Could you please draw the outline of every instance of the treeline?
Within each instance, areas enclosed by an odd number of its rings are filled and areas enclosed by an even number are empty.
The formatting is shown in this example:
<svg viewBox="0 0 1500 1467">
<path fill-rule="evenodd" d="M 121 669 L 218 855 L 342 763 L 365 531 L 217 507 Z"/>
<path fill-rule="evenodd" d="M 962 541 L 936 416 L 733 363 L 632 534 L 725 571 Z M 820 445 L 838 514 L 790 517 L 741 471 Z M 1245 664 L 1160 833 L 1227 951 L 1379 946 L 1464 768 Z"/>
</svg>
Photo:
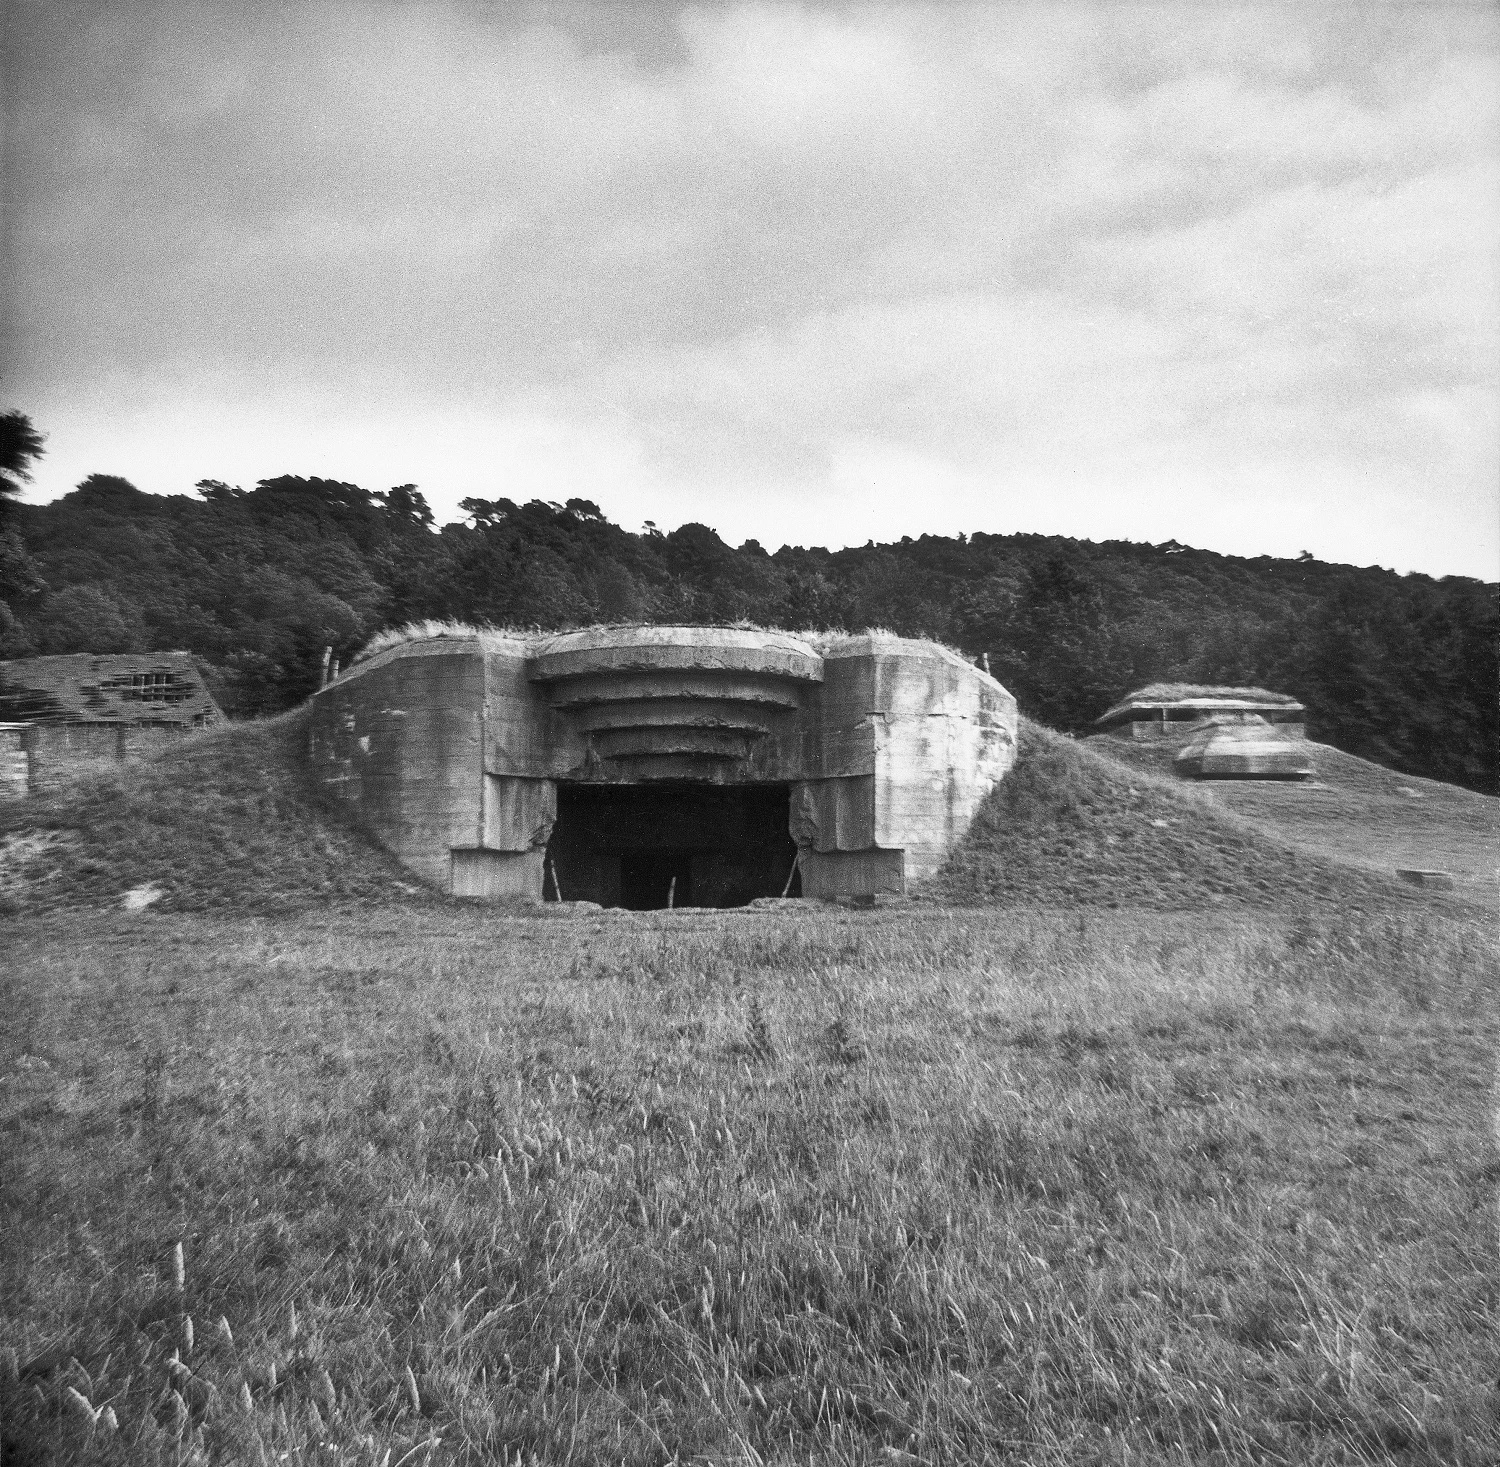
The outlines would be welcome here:
<svg viewBox="0 0 1500 1467">
<path fill-rule="evenodd" d="M 204 480 L 197 498 L 144 495 L 122 479 L 97 474 L 51 505 L 10 505 L 0 536 L 0 656 L 182 648 L 198 656 L 223 707 L 242 717 L 295 705 L 315 687 L 325 646 L 345 661 L 380 627 L 427 616 L 552 629 L 604 621 L 754 623 L 792 628 L 887 628 L 904 635 L 939 638 L 989 663 L 1031 716 L 1060 729 L 1081 731 L 1127 689 L 1154 680 L 1263 685 L 1306 702 L 1312 736 L 1398 769 L 1496 792 L 1499 617 L 1495 587 L 1462 577 L 1434 578 L 1297 559 L 1242 559 L 1181 546 L 1081 541 L 1037 535 L 929 536 L 842 550 L 729 546 L 703 524 L 635 534 L 609 522 L 595 504 L 464 500 L 467 521 L 435 528 L 423 496 L 410 484 L 376 494 L 343 482 L 289 477 L 263 481 L 251 492 Z"/>
</svg>

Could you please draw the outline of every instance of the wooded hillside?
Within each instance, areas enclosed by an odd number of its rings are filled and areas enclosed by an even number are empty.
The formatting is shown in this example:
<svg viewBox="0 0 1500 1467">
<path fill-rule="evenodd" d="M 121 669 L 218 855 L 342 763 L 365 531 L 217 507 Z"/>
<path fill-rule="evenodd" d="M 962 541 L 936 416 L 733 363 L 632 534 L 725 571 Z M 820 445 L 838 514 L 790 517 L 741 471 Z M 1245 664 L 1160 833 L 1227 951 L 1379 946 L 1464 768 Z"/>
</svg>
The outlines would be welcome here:
<svg viewBox="0 0 1500 1467">
<path fill-rule="evenodd" d="M 1496 793 L 1499 617 L 1495 585 L 1300 560 L 1238 558 L 1185 547 L 1019 535 L 930 536 L 850 549 L 731 547 L 701 523 L 635 535 L 609 522 L 595 504 L 464 500 L 468 520 L 433 529 L 431 512 L 413 485 L 375 494 L 344 482 L 283 476 L 246 491 L 204 480 L 198 498 L 148 496 L 119 478 L 94 474 L 73 493 L 46 506 L 9 505 L 0 540 L 0 656 L 182 648 L 197 655 L 222 706 L 240 716 L 283 710 L 314 690 L 325 645 L 345 660 L 383 626 L 428 617 L 557 628 L 600 621 L 751 622 L 793 628 L 888 628 L 901 634 L 938 638 L 989 664 L 1035 720 L 1080 732 L 1128 689 L 1152 681 L 1258 685 L 1292 695 L 1308 705 L 1310 736 L 1401 770 Z"/>
</svg>

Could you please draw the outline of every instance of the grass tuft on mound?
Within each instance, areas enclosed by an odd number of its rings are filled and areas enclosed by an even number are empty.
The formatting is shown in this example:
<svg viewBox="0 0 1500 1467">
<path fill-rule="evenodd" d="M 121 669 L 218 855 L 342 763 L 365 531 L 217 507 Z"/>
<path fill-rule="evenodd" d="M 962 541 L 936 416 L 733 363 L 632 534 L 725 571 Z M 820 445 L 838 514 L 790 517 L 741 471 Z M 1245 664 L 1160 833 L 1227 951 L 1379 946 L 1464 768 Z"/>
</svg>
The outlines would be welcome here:
<svg viewBox="0 0 1500 1467">
<path fill-rule="evenodd" d="M 1409 904 L 1413 898 L 1392 879 L 1291 847 L 1220 807 L 1204 793 L 1124 763 L 1022 718 L 1016 765 L 982 806 L 970 830 L 934 880 L 929 894 L 955 903 L 991 905 L 1116 905 L 1157 909 L 1186 909 L 1214 903 L 1285 907 L 1335 901 L 1384 906 Z"/>
<path fill-rule="evenodd" d="M 790 636 L 804 642 L 823 655 L 851 642 L 866 637 L 881 641 L 909 640 L 884 627 L 870 626 L 854 630 L 784 627 L 760 623 L 742 618 L 727 622 L 666 623 L 602 622 L 549 629 L 486 623 L 472 623 L 449 619 L 425 619 L 385 628 L 375 634 L 354 656 L 350 666 L 358 665 L 383 651 L 412 642 L 449 638 L 462 641 L 473 640 L 506 647 L 519 642 L 534 654 L 558 638 L 579 632 L 602 631 L 661 630 L 680 626 L 698 630 L 708 627 Z M 930 638 L 919 639 L 931 643 L 970 661 L 956 646 Z"/>
<path fill-rule="evenodd" d="M 156 888 L 155 908 L 182 910 L 292 911 L 331 901 L 411 901 L 423 894 L 395 862 L 326 808 L 305 772 L 304 757 L 309 711 L 306 707 L 270 720 L 230 725 L 191 735 L 157 756 L 116 765 L 94 766 L 50 790 L 0 806 L 0 907 L 12 911 L 119 904 L 127 892 Z"/>
</svg>

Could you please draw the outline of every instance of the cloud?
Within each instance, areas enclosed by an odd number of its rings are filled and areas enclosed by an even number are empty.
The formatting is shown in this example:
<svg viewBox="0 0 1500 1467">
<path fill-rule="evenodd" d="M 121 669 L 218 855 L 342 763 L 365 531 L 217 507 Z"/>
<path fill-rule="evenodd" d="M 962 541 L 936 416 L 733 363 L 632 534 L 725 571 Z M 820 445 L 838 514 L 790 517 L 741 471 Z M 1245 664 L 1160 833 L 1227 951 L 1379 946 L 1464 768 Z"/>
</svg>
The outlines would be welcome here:
<svg viewBox="0 0 1500 1467">
<path fill-rule="evenodd" d="M 1359 16 L 1312 7 L 603 6 L 327 3 L 302 6 L 19 6 L 13 27 L 11 274 L 4 365 L 8 392 L 53 434 L 41 491 L 59 493 L 79 471 L 112 470 L 179 492 L 196 478 L 312 471 L 422 482 L 440 505 L 472 493 L 586 494 L 616 516 L 736 522 L 765 543 L 941 528 L 1029 528 L 1190 540 L 1195 524 L 1220 549 L 1318 553 L 1496 575 L 1497 86 L 1496 18 L 1480 8 L 1410 8 Z"/>
</svg>

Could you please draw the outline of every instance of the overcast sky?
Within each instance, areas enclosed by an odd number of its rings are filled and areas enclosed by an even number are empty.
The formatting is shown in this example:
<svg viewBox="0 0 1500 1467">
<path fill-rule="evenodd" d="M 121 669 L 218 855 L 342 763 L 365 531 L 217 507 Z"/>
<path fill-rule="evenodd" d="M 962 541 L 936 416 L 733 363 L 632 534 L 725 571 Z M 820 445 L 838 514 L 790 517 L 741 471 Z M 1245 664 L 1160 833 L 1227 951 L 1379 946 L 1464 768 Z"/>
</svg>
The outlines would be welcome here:
<svg viewBox="0 0 1500 1467">
<path fill-rule="evenodd" d="M 1039 531 L 1389 565 L 1399 569 L 1500 577 L 1500 25 L 1490 4 L 1219 4 L 607 5 L 452 3 L 175 3 L 8 0 L 2 406 L 21 408 L 49 438 L 30 498 L 55 498 L 91 471 L 121 474 L 151 492 L 184 493 L 205 476 L 246 485 L 281 472 L 336 477 L 378 488 L 415 480 L 445 520 L 464 496 L 594 500 L 618 523 L 705 521 L 731 541 L 841 545 L 924 533 Z"/>
</svg>

